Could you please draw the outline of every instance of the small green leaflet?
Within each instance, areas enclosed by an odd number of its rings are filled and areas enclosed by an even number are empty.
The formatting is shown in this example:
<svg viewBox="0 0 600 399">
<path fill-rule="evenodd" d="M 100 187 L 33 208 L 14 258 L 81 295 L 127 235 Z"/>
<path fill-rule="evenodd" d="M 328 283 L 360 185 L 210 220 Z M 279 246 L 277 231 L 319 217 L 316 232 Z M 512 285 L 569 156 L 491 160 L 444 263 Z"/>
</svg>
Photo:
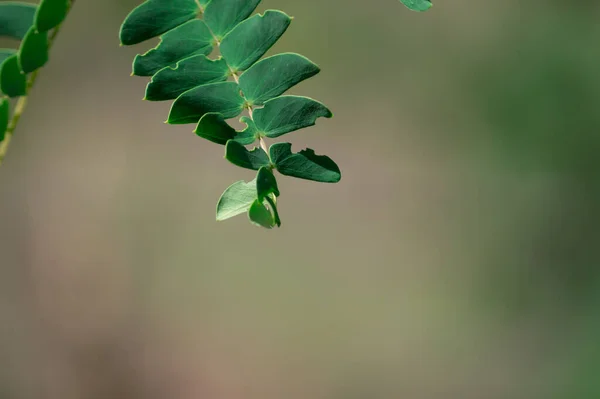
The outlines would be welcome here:
<svg viewBox="0 0 600 399">
<path fill-rule="evenodd" d="M 6 36 L 21 40 L 29 30 L 33 23 L 35 14 L 37 9 L 37 5 L 20 2 L 12 1 L 5 2 L 0 2 L 0 36 Z"/>
<path fill-rule="evenodd" d="M 247 212 L 257 197 L 256 184 L 256 180 L 253 180 L 247 183 L 243 181 L 238 181 L 227 188 L 221 196 L 217 204 L 217 212 L 216 217 L 217 221 L 222 221 L 238 215 Z"/>
<path fill-rule="evenodd" d="M 224 118 L 231 118 L 237 116 L 242 112 L 242 108 L 244 101 L 240 95 L 238 85 L 234 82 L 220 82 L 199 86 L 185 92 L 176 99 L 171 108 L 167 123 L 172 124 L 176 124 L 197 123 L 204 114 L 214 112 L 222 114 Z"/>
<path fill-rule="evenodd" d="M 6 59 L 2 64 L 0 70 L 0 91 L 10 97 L 16 97 L 26 95 L 27 81 L 26 75 L 22 73 L 19 67 L 17 54 L 14 54 Z"/>
<path fill-rule="evenodd" d="M 255 170 L 259 170 L 261 167 L 270 165 L 269 157 L 262 149 L 257 147 L 250 151 L 246 149 L 243 145 L 235 141 L 231 140 L 226 143 L 226 151 L 225 158 L 235 165 L 245 168 Z"/>
<path fill-rule="evenodd" d="M 30 73 L 45 65 L 48 60 L 49 55 L 48 52 L 48 44 L 47 33 L 37 31 L 35 27 L 32 26 L 22 41 L 18 54 L 18 60 L 20 69 L 25 73 Z"/>
<path fill-rule="evenodd" d="M 419 12 L 425 11 L 432 7 L 432 3 L 430 1 L 426 0 L 400 0 L 405 6 L 414 11 L 421 11 Z"/>
<path fill-rule="evenodd" d="M 252 204 L 250 208 L 248 213 L 249 219 L 252 223 L 258 226 L 270 229 L 274 227 L 276 223 L 274 215 L 266 207 L 263 202 L 262 202 L 257 199 Z"/>
<path fill-rule="evenodd" d="M 4 98 L 0 98 L 0 143 L 4 140 L 6 132 L 8 127 L 10 116 L 10 105 L 8 100 Z"/>
<path fill-rule="evenodd" d="M 277 143 L 271 146 L 270 151 L 271 160 L 273 161 L 277 169 L 281 174 L 298 178 L 316 181 L 326 183 L 336 183 L 340 181 L 341 175 L 339 167 L 329 157 L 325 156 L 316 155 L 313 149 L 306 149 L 294 154 L 291 151 L 291 143 Z"/>
<path fill-rule="evenodd" d="M 256 131 L 253 127 L 251 120 L 246 119 L 246 117 L 242 118 L 242 121 L 246 121 L 248 124 L 247 128 L 242 131 L 237 131 L 228 124 L 227 123 L 222 115 L 218 113 L 206 113 L 200 120 L 195 131 L 197 135 L 217 144 L 225 145 L 229 140 L 233 140 L 241 144 L 246 145 L 252 144 L 256 138 Z"/>
<path fill-rule="evenodd" d="M 69 0 L 42 0 L 35 15 L 35 26 L 38 32 L 45 32 L 57 26 L 65 20 L 69 7 Z"/>
</svg>

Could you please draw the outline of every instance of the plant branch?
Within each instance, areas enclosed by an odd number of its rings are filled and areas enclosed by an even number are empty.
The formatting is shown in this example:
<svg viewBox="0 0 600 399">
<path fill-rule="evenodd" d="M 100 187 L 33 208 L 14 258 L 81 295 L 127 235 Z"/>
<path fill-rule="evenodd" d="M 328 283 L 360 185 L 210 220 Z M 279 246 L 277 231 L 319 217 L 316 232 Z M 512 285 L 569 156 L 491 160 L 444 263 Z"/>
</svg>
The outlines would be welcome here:
<svg viewBox="0 0 600 399">
<path fill-rule="evenodd" d="M 40 69 L 39 69 L 31 73 L 27 81 L 26 92 L 24 96 L 19 97 L 14 110 L 12 118 L 9 123 L 4 139 L 0 144 L 0 165 L 2 165 L 10 144 L 13 134 L 16 129 L 21 117 L 24 112 L 27 105 L 29 93 L 34 85 L 39 73 Z M 48 50 L 49 52 L 60 30 L 62 23 L 52 30 L 48 37 Z M 71 0 L 68 11 L 69 11 L 75 2 L 75 0 Z"/>
</svg>

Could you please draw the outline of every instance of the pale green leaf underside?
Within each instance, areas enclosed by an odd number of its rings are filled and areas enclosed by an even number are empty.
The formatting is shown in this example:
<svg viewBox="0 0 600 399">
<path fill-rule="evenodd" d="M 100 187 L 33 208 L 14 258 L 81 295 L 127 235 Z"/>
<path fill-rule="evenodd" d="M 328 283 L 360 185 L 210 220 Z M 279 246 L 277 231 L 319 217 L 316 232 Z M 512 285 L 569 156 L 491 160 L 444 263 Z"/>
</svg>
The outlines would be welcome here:
<svg viewBox="0 0 600 399">
<path fill-rule="evenodd" d="M 35 22 L 34 22 L 36 29 L 40 32 L 45 32 L 57 26 L 65 20 L 69 7 L 69 0 L 42 0 L 35 15 Z"/>
<path fill-rule="evenodd" d="M 0 2 L 0 36 L 6 36 L 17 39 L 23 39 L 29 29 L 33 24 L 37 6 L 34 4 L 19 2 L 7 1 L 9 2 Z"/>
<path fill-rule="evenodd" d="M 400 0 L 405 6 L 414 11 L 425 11 L 432 7 L 432 5 L 431 1 L 425 0 Z"/>
<path fill-rule="evenodd" d="M 217 208 L 216 218 L 218 221 L 222 221 L 246 212 L 247 212 L 257 197 L 256 184 L 256 180 L 253 180 L 247 183 L 243 181 L 239 181 L 233 184 L 225 190 L 218 201 Z"/>
</svg>

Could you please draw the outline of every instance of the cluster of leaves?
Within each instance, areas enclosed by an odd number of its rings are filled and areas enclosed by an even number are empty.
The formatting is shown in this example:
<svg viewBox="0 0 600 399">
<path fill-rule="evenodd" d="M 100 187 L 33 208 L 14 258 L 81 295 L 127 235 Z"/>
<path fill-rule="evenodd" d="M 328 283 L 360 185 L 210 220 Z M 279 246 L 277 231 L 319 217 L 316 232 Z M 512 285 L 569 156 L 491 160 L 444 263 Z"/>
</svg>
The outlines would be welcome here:
<svg viewBox="0 0 600 399">
<path fill-rule="evenodd" d="M 0 36 L 21 40 L 19 49 L 5 48 L 0 48 L 0 142 L 3 141 L 9 128 L 10 110 L 9 98 L 15 98 L 27 95 L 28 85 L 28 74 L 33 73 L 48 62 L 49 36 L 61 23 L 67 15 L 70 5 L 70 0 L 41 0 L 39 5 L 21 2 L 8 1 L 0 2 Z"/>
<path fill-rule="evenodd" d="M 152 101 L 174 100 L 167 120 L 168 124 L 196 124 L 195 133 L 202 138 L 225 147 L 225 158 L 237 166 L 257 171 L 256 178 L 249 182 L 238 181 L 225 190 L 217 204 L 217 220 L 224 220 L 246 212 L 251 222 L 262 227 L 271 228 L 281 224 L 277 208 L 277 198 L 280 194 L 273 170 L 283 175 L 320 182 L 336 183 L 342 178 L 338 166 L 327 156 L 317 155 L 310 149 L 293 153 L 291 143 L 275 143 L 267 149 L 265 138 L 273 139 L 294 131 L 311 126 L 321 117 L 330 118 L 332 114 L 327 107 L 311 98 L 284 94 L 288 89 L 318 73 L 319 67 L 306 58 L 294 53 L 284 53 L 262 58 L 288 28 L 292 18 L 280 11 L 270 9 L 263 14 L 251 15 L 261 0 L 147 0 L 128 15 L 121 28 L 120 37 L 122 45 L 134 45 L 160 35 L 160 44 L 144 54 L 136 56 L 133 63 L 133 74 L 139 76 L 151 76 L 144 99 Z M 226 122 L 243 114 L 239 120 L 246 126 L 243 130 L 236 130 Z M 257 143 L 261 144 L 252 149 L 245 147 Z M 208 56 L 216 50 L 219 54 L 212 58 Z"/>
</svg>

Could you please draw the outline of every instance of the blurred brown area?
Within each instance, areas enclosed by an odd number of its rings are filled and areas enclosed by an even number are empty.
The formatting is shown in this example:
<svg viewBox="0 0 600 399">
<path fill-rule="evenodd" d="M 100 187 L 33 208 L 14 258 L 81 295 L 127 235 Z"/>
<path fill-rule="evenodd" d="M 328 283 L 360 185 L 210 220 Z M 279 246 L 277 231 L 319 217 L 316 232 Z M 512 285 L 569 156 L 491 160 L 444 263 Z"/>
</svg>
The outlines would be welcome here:
<svg viewBox="0 0 600 399">
<path fill-rule="evenodd" d="M 282 229 L 267 232 L 251 226 L 242 216 L 220 224 L 214 221 L 215 204 L 222 191 L 233 182 L 253 175 L 224 161 L 222 148 L 194 136 L 192 125 L 165 126 L 169 104 L 142 102 L 146 79 L 129 77 L 132 56 L 153 46 L 118 47 L 118 27 L 137 0 L 78 1 L 53 49 L 50 64 L 44 68 L 0 173 L 0 397 L 13 399 L 260 398 L 410 399 L 600 398 L 598 331 L 600 236 L 600 115 L 595 109 L 600 100 L 599 51 L 594 41 L 600 32 L 598 3 L 584 0 L 576 6 L 555 0 L 529 4 L 514 0 L 504 2 L 440 1 L 426 14 L 411 13 L 396 0 L 358 1 L 318 1 L 264 0 L 259 10 L 281 9 L 295 18 L 288 32 L 270 52 L 297 51 L 319 64 L 323 72 L 291 91 L 321 100 L 333 110 L 335 117 L 289 137 L 297 150 L 307 146 L 332 157 L 342 168 L 343 179 L 337 186 L 280 178 Z"/>
</svg>

